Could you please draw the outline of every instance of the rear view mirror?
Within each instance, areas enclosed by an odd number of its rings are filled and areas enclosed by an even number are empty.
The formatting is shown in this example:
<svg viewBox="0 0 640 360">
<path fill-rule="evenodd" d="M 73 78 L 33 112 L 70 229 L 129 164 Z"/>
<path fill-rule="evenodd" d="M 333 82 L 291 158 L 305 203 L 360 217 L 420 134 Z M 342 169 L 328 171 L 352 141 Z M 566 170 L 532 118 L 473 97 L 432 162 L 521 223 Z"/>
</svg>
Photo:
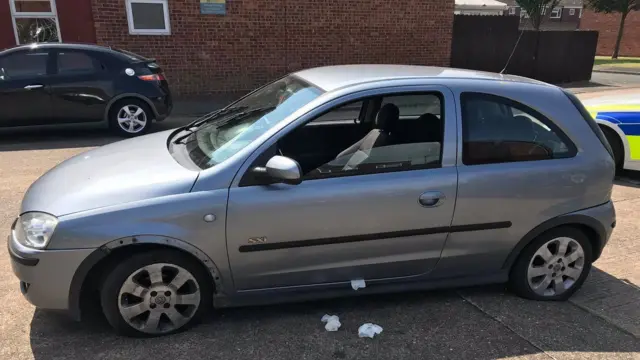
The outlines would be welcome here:
<svg viewBox="0 0 640 360">
<path fill-rule="evenodd" d="M 272 179 L 287 184 L 296 185 L 301 183 L 302 171 L 300 165 L 294 160 L 287 157 L 276 155 L 269 160 L 264 168 L 258 167 L 253 169 L 254 172 L 265 174 Z"/>
</svg>

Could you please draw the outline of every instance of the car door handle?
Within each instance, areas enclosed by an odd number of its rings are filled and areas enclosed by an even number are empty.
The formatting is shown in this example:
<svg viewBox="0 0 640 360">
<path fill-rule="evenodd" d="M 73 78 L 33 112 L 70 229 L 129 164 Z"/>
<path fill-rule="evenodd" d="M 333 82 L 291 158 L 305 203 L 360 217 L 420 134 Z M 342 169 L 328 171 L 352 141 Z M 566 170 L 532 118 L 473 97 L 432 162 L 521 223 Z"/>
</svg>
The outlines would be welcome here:
<svg viewBox="0 0 640 360">
<path fill-rule="evenodd" d="M 29 90 L 42 88 L 45 86 L 41 84 L 31 84 L 33 85 L 28 85 L 23 88 Z"/>
<path fill-rule="evenodd" d="M 418 201 L 421 206 L 428 207 L 436 207 L 442 204 L 446 198 L 442 192 L 438 191 L 430 191 L 424 193 L 420 195 Z"/>
</svg>

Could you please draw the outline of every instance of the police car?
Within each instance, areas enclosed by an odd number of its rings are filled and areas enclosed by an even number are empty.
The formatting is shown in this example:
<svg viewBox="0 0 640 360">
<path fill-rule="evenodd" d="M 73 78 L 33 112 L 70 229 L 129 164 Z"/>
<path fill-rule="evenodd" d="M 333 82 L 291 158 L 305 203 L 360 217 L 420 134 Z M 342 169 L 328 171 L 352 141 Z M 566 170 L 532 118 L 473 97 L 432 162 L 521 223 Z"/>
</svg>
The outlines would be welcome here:
<svg viewBox="0 0 640 360">
<path fill-rule="evenodd" d="M 581 101 L 602 129 L 613 150 L 616 163 L 619 169 L 634 170 L 640 170 L 640 91 L 638 90 L 619 92 L 620 91 L 611 92 L 607 92 L 603 95 L 590 96 L 587 98 L 581 97 Z"/>
</svg>

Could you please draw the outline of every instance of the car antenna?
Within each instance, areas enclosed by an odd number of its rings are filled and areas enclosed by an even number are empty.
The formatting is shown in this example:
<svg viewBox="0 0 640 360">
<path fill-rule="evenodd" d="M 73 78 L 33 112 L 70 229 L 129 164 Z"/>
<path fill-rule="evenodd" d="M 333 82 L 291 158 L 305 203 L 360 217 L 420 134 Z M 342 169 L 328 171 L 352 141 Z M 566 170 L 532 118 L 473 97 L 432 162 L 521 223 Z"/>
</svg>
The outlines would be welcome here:
<svg viewBox="0 0 640 360">
<path fill-rule="evenodd" d="M 513 56 L 521 38 L 524 32 L 524 27 L 521 31 L 519 36 L 516 42 L 508 59 L 504 67 L 504 68 L 498 73 L 502 75 L 506 70 Z"/>
</svg>

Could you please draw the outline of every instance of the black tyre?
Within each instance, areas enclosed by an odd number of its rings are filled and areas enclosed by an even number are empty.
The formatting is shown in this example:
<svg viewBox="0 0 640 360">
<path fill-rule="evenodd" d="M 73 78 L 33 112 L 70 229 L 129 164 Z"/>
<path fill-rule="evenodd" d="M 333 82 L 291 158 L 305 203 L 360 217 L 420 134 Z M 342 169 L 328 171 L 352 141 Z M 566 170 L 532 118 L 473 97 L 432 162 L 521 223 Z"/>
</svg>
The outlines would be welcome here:
<svg viewBox="0 0 640 360">
<path fill-rule="evenodd" d="M 102 310 L 107 320 L 119 334 L 137 337 L 150 337 L 171 334 L 188 328 L 201 320 L 208 315 L 212 308 L 213 287 L 211 278 L 202 265 L 189 256 L 177 251 L 167 250 L 155 250 L 134 255 L 117 264 L 106 277 L 101 288 L 100 297 Z"/>
<path fill-rule="evenodd" d="M 601 128 L 613 151 L 614 159 L 616 165 L 616 169 L 620 171 L 623 167 L 624 161 L 624 150 L 622 142 L 618 135 L 612 130 L 608 128 L 602 127 Z"/>
<path fill-rule="evenodd" d="M 544 233 L 537 238 L 525 248 L 512 268 L 510 275 L 509 285 L 512 291 L 522 297 L 534 300 L 566 300 L 581 287 L 589 273 L 593 259 L 593 249 L 588 237 L 579 229 L 572 227 L 560 227 Z"/>
<path fill-rule="evenodd" d="M 144 134 L 148 132 L 153 122 L 154 114 L 148 104 L 140 99 L 132 98 L 127 98 L 118 101 L 111 106 L 109 113 L 109 127 L 118 135 L 124 137 L 134 137 Z"/>
</svg>

